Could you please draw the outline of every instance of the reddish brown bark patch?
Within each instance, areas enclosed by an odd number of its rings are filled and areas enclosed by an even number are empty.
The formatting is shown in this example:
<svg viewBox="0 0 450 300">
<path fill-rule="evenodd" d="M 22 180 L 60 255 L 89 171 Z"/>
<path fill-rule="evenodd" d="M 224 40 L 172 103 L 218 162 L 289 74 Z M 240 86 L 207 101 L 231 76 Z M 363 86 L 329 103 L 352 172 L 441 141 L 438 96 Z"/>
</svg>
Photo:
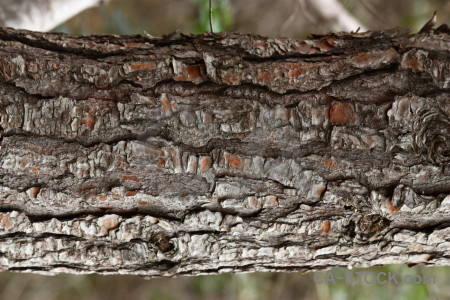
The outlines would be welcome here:
<svg viewBox="0 0 450 300">
<path fill-rule="evenodd" d="M 40 190 L 40 187 L 32 187 L 31 189 L 31 193 L 34 198 L 36 198 Z"/>
<path fill-rule="evenodd" d="M 185 70 L 187 74 L 189 79 L 200 78 L 202 77 L 202 70 L 203 66 L 201 65 L 189 65 L 185 67 Z"/>
<path fill-rule="evenodd" d="M 204 157 L 200 159 L 200 170 L 201 172 L 205 172 L 210 169 L 211 165 L 211 161 L 212 162 L 210 157 Z"/>
<path fill-rule="evenodd" d="M 322 187 L 317 188 L 316 192 L 317 196 L 322 197 L 322 196 L 324 193 L 326 189 L 326 187 L 324 186 L 320 186 Z"/>
<path fill-rule="evenodd" d="M 122 178 L 121 179 L 125 180 L 129 180 L 139 182 L 140 180 L 140 178 L 136 176 L 133 176 L 125 175 L 120 177 Z"/>
<path fill-rule="evenodd" d="M 0 221 L 3 226 L 3 227 L 7 228 L 11 227 L 11 222 L 9 218 L 6 214 L 0 214 Z"/>
<path fill-rule="evenodd" d="M 236 169 L 241 168 L 242 164 L 242 159 L 239 157 L 238 156 L 227 153 L 224 154 L 226 160 L 231 167 L 236 168 Z"/>
<path fill-rule="evenodd" d="M 296 77 L 300 76 L 300 75 L 305 73 L 305 71 L 300 69 L 294 69 L 296 70 L 291 70 L 288 72 L 288 76 L 291 77 Z"/>
<path fill-rule="evenodd" d="M 145 62 L 147 63 L 131 64 L 129 67 L 131 71 L 132 71 L 151 70 L 156 68 L 156 66 L 155 62 Z"/>
<path fill-rule="evenodd" d="M 170 115 L 172 111 L 172 106 L 169 99 L 168 98 L 164 93 L 161 100 L 161 105 L 162 111 L 163 111 L 165 115 Z"/>
<path fill-rule="evenodd" d="M 329 233 L 331 226 L 331 221 L 327 220 L 325 221 L 323 221 L 321 225 L 321 231 L 325 233 Z"/>
<path fill-rule="evenodd" d="M 89 184 L 87 185 L 83 185 L 80 187 L 80 191 L 84 191 L 93 189 L 97 186 Z"/>
<path fill-rule="evenodd" d="M 256 78 L 258 82 L 261 82 L 268 83 L 272 81 L 276 78 L 276 74 L 275 74 L 271 72 L 263 71 L 259 73 L 258 74 Z"/>
<path fill-rule="evenodd" d="M 404 66 L 405 66 L 415 71 L 423 71 L 424 69 L 422 62 L 420 61 L 415 57 L 408 57 L 404 62 Z"/>
<path fill-rule="evenodd" d="M 339 166 L 331 160 L 327 159 L 328 160 L 325 160 L 323 164 L 331 168 L 336 168 Z"/>
<path fill-rule="evenodd" d="M 329 110 L 329 114 L 330 122 L 335 125 L 349 125 L 354 123 L 356 118 L 355 113 L 354 106 L 348 103 L 338 102 L 333 102 Z"/>
<path fill-rule="evenodd" d="M 390 213 L 395 213 L 398 211 L 398 207 L 397 209 L 390 201 L 387 201 L 387 207 Z"/>
<path fill-rule="evenodd" d="M 81 124 L 85 124 L 90 130 L 93 130 L 96 122 L 96 120 L 95 116 L 89 116 L 85 118 L 86 119 L 81 120 Z"/>
<path fill-rule="evenodd" d="M 331 38 L 325 38 L 327 39 L 322 39 L 317 42 L 316 44 L 321 50 L 328 51 L 334 48 L 336 43 L 335 39 Z"/>
</svg>

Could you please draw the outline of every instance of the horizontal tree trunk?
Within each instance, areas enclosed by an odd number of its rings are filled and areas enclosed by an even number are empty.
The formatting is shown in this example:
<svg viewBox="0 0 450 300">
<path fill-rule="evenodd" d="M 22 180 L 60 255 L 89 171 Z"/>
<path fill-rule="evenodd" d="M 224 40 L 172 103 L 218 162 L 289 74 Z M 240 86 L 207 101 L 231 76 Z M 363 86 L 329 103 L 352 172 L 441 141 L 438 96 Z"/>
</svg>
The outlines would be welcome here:
<svg viewBox="0 0 450 300">
<path fill-rule="evenodd" d="M 0 268 L 14 271 L 137 274 L 145 276 L 164 276 L 256 271 L 317 270 L 332 267 L 370 266 L 396 263 L 450 265 L 450 165 L 450 62 L 449 58 L 450 36 L 444 32 L 410 34 L 402 29 L 379 32 L 330 34 L 326 36 L 314 36 L 307 40 L 275 39 L 232 33 L 210 35 L 151 38 L 136 36 L 71 36 L 62 34 L 21 31 L 4 28 L 0 31 L 0 123 L 2 130 L 0 157 Z"/>
</svg>

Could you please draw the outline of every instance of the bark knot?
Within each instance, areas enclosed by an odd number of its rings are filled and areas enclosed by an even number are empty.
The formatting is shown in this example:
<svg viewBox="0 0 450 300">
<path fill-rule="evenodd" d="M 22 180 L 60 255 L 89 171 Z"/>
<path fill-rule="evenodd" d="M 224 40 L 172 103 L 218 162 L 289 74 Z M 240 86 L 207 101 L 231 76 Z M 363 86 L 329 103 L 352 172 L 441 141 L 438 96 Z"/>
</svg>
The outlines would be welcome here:
<svg viewBox="0 0 450 300">
<path fill-rule="evenodd" d="M 417 114 L 413 123 L 414 135 L 414 146 L 416 153 L 420 155 L 430 162 L 441 165 L 448 163 L 450 160 L 450 118 L 440 108 L 433 108 L 429 109 L 421 109 Z"/>
</svg>

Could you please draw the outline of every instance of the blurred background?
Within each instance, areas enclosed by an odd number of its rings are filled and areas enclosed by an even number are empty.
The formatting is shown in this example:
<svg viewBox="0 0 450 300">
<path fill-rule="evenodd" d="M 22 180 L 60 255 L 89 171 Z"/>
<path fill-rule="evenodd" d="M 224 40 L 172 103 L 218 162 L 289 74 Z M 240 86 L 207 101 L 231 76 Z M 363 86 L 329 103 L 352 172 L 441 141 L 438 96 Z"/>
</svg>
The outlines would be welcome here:
<svg viewBox="0 0 450 300">
<path fill-rule="evenodd" d="M 322 34 L 332 31 L 350 31 L 370 29 L 372 30 L 392 28 L 397 26 L 410 28 L 417 32 L 431 17 L 436 10 L 438 25 L 450 22 L 450 0 L 275 0 L 213 0 L 213 14 L 214 32 L 235 31 L 258 34 L 266 36 L 282 36 L 296 38 L 301 38 L 310 33 Z M 0 0 L 0 25 L 42 31 L 61 31 L 74 34 L 106 33 L 111 34 L 141 34 L 145 31 L 153 35 L 158 36 L 178 30 L 184 33 L 201 33 L 209 30 L 208 0 L 39 0 Z"/>
<path fill-rule="evenodd" d="M 432 275 L 437 281 L 433 284 L 359 284 L 349 285 L 338 279 L 335 283 L 315 284 L 314 273 L 269 273 L 231 274 L 163 279 L 145 279 L 135 276 L 65 275 L 50 277 L 41 275 L 5 272 L 0 273 L 0 300 L 32 299 L 107 299 L 111 300 L 120 299 L 243 299 L 324 299 L 450 299 L 450 267 L 433 267 L 390 265 L 361 270 L 350 270 L 354 275 L 356 271 L 373 272 L 398 272 L 399 276 L 412 275 Z M 297 0 L 213 0 L 213 16 L 214 32 L 235 31 L 275 37 L 305 38 L 309 33 L 322 34 L 334 31 L 376 30 L 397 27 L 406 27 L 416 32 L 437 12 L 437 24 L 450 23 L 450 0 Z M 0 25 L 33 30 L 63 32 L 74 34 L 149 34 L 158 36 L 178 30 L 184 33 L 201 33 L 209 30 L 209 0 L 4 0 L 0 0 Z M 345 270 L 335 268 L 331 272 L 335 278 L 341 275 Z"/>
</svg>

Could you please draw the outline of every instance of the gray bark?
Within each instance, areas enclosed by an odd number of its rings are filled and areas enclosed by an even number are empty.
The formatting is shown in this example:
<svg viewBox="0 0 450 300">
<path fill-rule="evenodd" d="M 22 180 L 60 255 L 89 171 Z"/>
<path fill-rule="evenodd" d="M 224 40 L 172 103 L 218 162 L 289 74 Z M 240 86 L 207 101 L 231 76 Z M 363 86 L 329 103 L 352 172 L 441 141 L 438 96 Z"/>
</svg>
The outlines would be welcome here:
<svg viewBox="0 0 450 300">
<path fill-rule="evenodd" d="M 450 104 L 449 35 L 443 32 L 410 34 L 405 30 L 314 36 L 307 40 L 274 39 L 234 33 L 208 35 L 152 38 L 137 36 L 70 36 L 62 34 L 21 31 L 2 28 L 0 34 L 0 124 L 3 130 L 0 153 L 0 263 L 1 269 L 47 273 L 112 273 L 163 276 L 206 274 L 226 272 L 316 270 L 332 267 L 362 267 L 396 263 L 450 265 Z"/>
</svg>

